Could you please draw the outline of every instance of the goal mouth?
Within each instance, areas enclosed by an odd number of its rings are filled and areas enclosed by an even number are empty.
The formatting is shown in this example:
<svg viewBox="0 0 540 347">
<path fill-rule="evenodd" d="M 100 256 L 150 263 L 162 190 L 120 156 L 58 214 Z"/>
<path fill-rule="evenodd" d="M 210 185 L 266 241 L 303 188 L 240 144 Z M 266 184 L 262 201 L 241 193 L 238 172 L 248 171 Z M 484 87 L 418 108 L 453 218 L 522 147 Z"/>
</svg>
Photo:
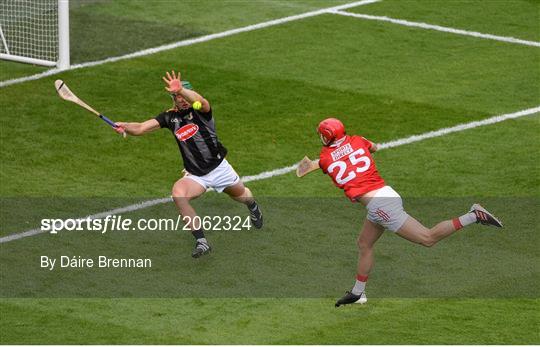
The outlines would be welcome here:
<svg viewBox="0 0 540 347">
<path fill-rule="evenodd" d="M 69 69 L 69 2 L 65 0 L 42 0 L 38 1 L 0 1 L 0 59 L 51 67 L 56 66 L 61 69 Z"/>
</svg>

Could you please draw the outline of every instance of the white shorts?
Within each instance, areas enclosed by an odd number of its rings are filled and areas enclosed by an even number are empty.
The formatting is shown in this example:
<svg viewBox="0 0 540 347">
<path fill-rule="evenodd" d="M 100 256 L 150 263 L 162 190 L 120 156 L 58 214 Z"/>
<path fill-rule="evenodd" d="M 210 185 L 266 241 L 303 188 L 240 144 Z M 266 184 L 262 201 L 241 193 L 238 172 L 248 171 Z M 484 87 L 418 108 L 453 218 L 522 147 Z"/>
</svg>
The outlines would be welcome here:
<svg viewBox="0 0 540 347">
<path fill-rule="evenodd" d="M 378 190 L 375 195 L 370 201 L 366 207 L 368 212 L 367 219 L 393 232 L 397 232 L 399 229 L 405 222 L 409 216 L 404 210 L 402 200 L 399 194 L 389 186 L 385 186 Z"/>
<path fill-rule="evenodd" d="M 236 172 L 225 158 L 216 168 L 207 174 L 203 176 L 197 176 L 187 172 L 184 177 L 191 179 L 198 183 L 206 189 L 212 188 L 219 193 L 223 192 L 223 190 L 230 186 L 234 185 L 240 181 L 240 178 Z"/>
</svg>

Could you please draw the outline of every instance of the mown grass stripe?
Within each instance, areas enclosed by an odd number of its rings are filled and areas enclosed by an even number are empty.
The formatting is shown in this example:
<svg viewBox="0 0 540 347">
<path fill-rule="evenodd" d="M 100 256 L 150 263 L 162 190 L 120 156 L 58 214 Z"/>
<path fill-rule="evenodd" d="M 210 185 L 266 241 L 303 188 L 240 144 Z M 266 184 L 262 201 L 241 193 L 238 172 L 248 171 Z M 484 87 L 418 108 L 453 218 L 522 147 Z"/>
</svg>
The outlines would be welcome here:
<svg viewBox="0 0 540 347">
<path fill-rule="evenodd" d="M 487 125 L 498 123 L 506 120 L 519 118 L 540 112 L 540 106 L 523 110 L 512 113 L 494 116 L 483 120 L 459 124 L 455 126 L 441 129 L 388 142 L 380 144 L 380 150 L 385 149 L 392 148 L 450 134 Z M 88 218 L 93 219 L 103 218 L 109 215 L 113 215 L 135 211 L 161 204 L 170 202 L 173 200 L 170 198 L 163 198 L 150 200 L 103 212 L 78 219 L 84 220 Z M 243 182 L 248 182 L 262 180 L 292 172 L 297 168 L 297 163 L 293 165 L 265 172 L 255 175 L 242 177 Z M 38 228 L 18 233 L 14 233 L 0 238 L 0 243 L 4 243 L 44 233 L 41 229 Z"/>
</svg>

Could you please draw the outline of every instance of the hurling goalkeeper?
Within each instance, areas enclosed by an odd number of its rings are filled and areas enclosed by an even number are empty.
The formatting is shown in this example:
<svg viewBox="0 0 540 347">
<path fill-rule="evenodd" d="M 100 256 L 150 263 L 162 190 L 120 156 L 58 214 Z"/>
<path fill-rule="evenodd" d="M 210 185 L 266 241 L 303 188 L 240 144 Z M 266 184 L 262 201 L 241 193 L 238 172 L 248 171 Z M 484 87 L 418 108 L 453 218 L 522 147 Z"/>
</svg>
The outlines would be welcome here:
<svg viewBox="0 0 540 347">
<path fill-rule="evenodd" d="M 263 224 L 263 215 L 250 190 L 245 186 L 236 172 L 226 159 L 227 150 L 218 139 L 215 127 L 215 122 L 209 102 L 194 90 L 188 81 L 181 81 L 179 73 L 172 71 L 162 78 L 166 84 L 165 88 L 170 94 L 173 100 L 173 108 L 160 114 L 156 117 L 141 123 L 133 122 L 117 122 L 115 130 L 120 133 L 124 131 L 131 135 L 139 136 L 161 128 L 168 128 L 174 136 L 183 160 L 185 171 L 185 175 L 174 184 L 172 190 L 172 196 L 181 216 L 191 230 L 196 242 L 192 255 L 195 259 L 210 252 L 211 248 L 201 227 L 195 223 L 197 214 L 191 205 L 190 201 L 204 194 L 209 187 L 218 192 L 225 192 L 233 199 L 244 204 L 248 207 L 252 224 L 259 230 Z"/>
<path fill-rule="evenodd" d="M 405 212 L 400 195 L 396 191 L 386 184 L 379 174 L 371 153 L 376 152 L 379 146 L 361 136 L 351 135 L 346 135 L 344 125 L 338 119 L 330 118 L 322 121 L 319 125 L 317 130 L 323 145 L 320 155 L 319 160 L 311 161 L 306 158 L 299 164 L 298 175 L 302 176 L 308 172 L 320 168 L 324 173 L 329 175 L 337 187 L 344 190 L 345 195 L 353 202 L 359 202 L 367 208 L 367 215 L 357 242 L 360 252 L 359 256 L 356 281 L 352 289 L 336 302 L 336 307 L 347 304 L 368 302 L 365 292 L 366 283 L 374 261 L 373 246 L 383 233 L 387 229 L 412 242 L 430 247 L 464 227 L 474 223 L 502 227 L 502 223 L 489 212 L 478 204 L 473 204 L 469 211 L 461 216 L 441 222 L 431 228 L 426 227 Z"/>
</svg>

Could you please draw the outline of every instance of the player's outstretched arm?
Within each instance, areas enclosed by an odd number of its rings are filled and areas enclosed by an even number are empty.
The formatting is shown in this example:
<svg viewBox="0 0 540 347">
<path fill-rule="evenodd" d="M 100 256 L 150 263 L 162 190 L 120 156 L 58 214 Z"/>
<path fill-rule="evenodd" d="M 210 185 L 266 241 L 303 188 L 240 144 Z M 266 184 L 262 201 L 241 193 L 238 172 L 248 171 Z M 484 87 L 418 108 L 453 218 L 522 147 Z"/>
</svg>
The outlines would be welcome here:
<svg viewBox="0 0 540 347">
<path fill-rule="evenodd" d="M 305 156 L 300 162 L 298 165 L 296 172 L 297 177 L 302 177 L 313 171 L 317 170 L 320 168 L 319 164 L 319 160 L 312 160 Z"/>
<path fill-rule="evenodd" d="M 166 76 L 163 77 L 163 81 L 168 85 L 165 88 L 168 92 L 173 94 L 177 94 L 181 96 L 188 102 L 189 102 L 192 106 L 194 102 L 199 101 L 201 104 L 201 111 L 205 113 L 210 112 L 210 104 L 206 99 L 196 92 L 183 87 L 182 84 L 180 71 L 177 76 L 174 71 L 170 71 L 172 73 L 166 72 Z"/>
<path fill-rule="evenodd" d="M 155 130 L 160 129 L 159 122 L 155 119 L 151 119 L 141 123 L 137 122 L 116 122 L 117 128 L 113 128 L 119 133 L 125 132 L 130 135 L 139 136 L 144 134 Z"/>
</svg>

